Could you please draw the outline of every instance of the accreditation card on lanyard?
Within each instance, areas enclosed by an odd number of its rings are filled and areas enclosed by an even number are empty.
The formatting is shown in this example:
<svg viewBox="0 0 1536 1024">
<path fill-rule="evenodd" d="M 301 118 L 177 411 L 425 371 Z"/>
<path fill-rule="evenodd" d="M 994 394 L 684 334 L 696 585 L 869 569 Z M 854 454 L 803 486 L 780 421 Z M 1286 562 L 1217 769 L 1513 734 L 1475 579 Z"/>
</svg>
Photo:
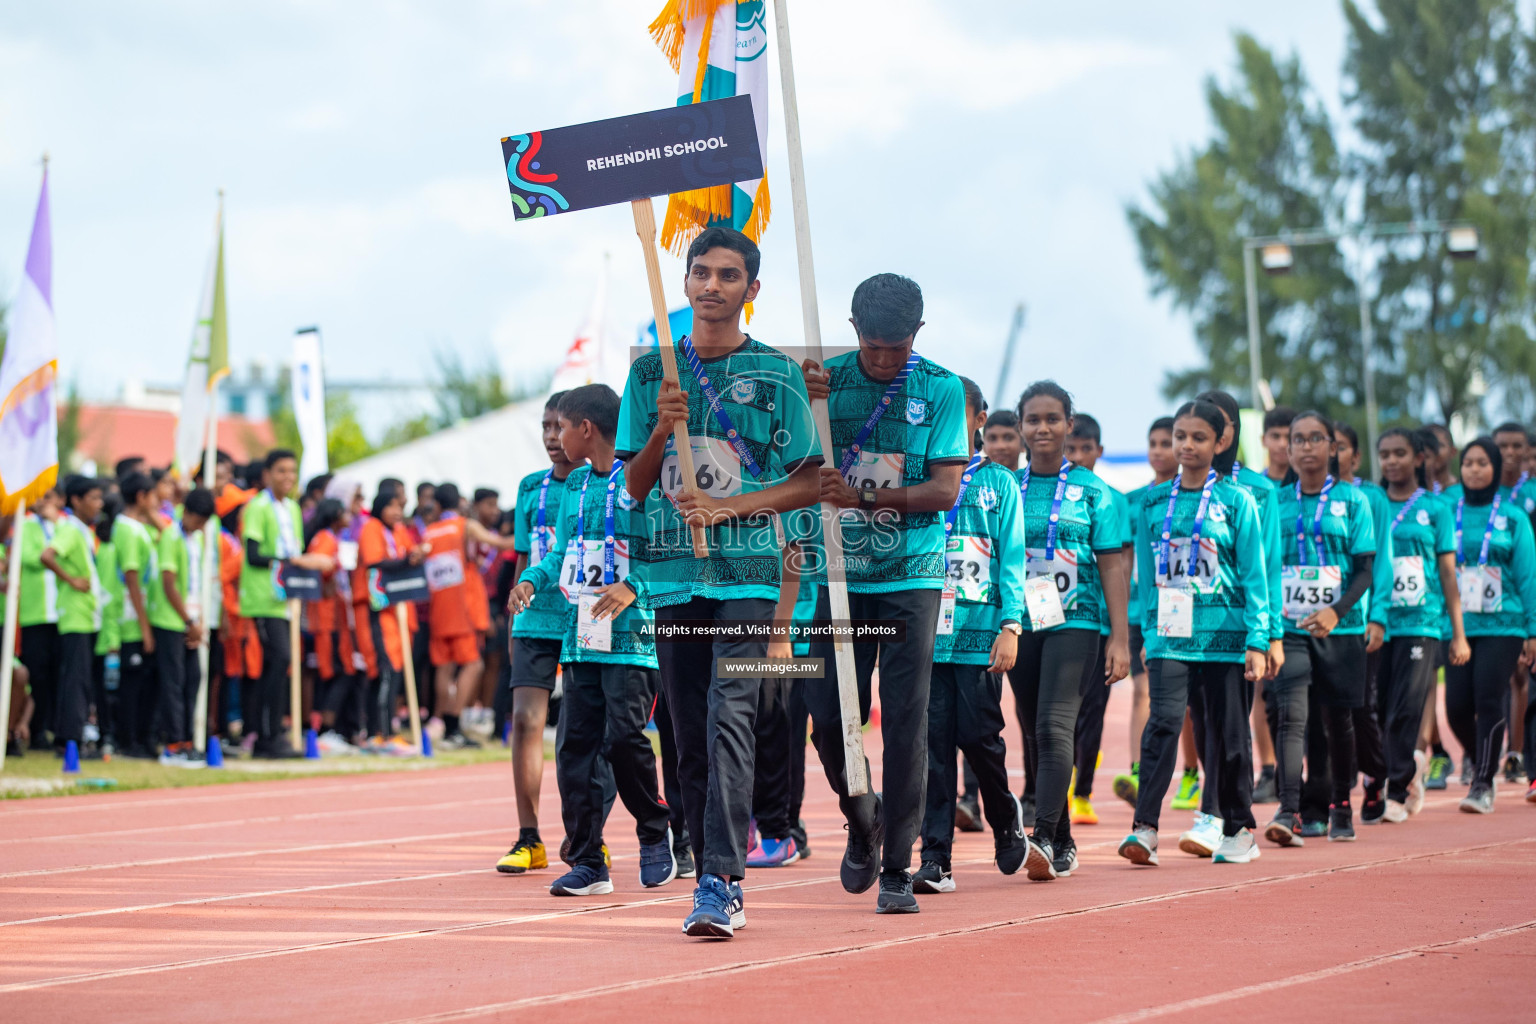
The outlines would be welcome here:
<svg viewBox="0 0 1536 1024">
<path fill-rule="evenodd" d="M 839 475 L 851 486 L 855 486 L 853 474 L 856 469 L 866 464 L 864 449 L 882 417 L 889 409 L 910 375 L 921 361 L 921 357 L 914 351 L 889 385 L 871 413 L 859 430 L 852 443 L 845 451 L 839 465 Z M 851 509 L 843 512 L 844 516 L 858 517 L 862 514 L 859 510 Z M 876 454 L 871 457 L 878 462 L 882 456 Z"/>
<path fill-rule="evenodd" d="M 685 336 L 679 341 L 679 346 L 691 371 L 700 385 L 700 389 L 718 424 L 725 433 L 727 441 L 741 466 L 751 473 L 754 479 L 761 483 L 764 473 L 722 404 L 720 397 L 692 344 L 690 337 Z M 786 545 L 786 538 L 780 517 L 777 513 L 768 513 L 780 548 Z"/>
<path fill-rule="evenodd" d="M 1331 607 L 1342 594 L 1342 571 L 1340 567 L 1326 564 L 1326 552 L 1323 542 L 1323 518 L 1329 507 L 1329 498 L 1336 481 L 1329 474 L 1318 496 L 1313 522 L 1312 543 L 1317 565 L 1310 566 L 1301 487 L 1299 479 L 1294 487 L 1298 511 L 1296 527 L 1297 565 L 1282 567 L 1282 613 L 1284 617 L 1298 623 L 1325 607 Z"/>
<path fill-rule="evenodd" d="M 287 499 L 277 499 L 271 489 L 262 492 L 272 505 L 278 530 L 275 546 L 275 555 L 270 566 L 271 583 L 275 594 L 281 599 L 285 597 L 285 590 L 280 581 L 283 562 L 290 560 L 299 554 L 300 550 L 292 518 L 288 511 L 286 503 Z"/>
<path fill-rule="evenodd" d="M 585 589 L 585 572 L 578 595 L 577 645 L 579 649 L 601 652 L 612 652 L 612 617 L 598 618 L 593 615 L 593 609 L 603 596 Z M 623 463 L 615 459 L 607 479 L 605 502 L 603 552 L 603 581 L 605 588 L 616 581 L 616 539 L 615 506 L 619 477 Z M 582 539 L 583 562 L 585 543 Z M 584 501 L 585 482 L 582 495 Z"/>
<path fill-rule="evenodd" d="M 1427 603 L 1427 576 L 1423 556 L 1396 556 L 1392 558 L 1393 578 L 1393 587 L 1389 605 L 1394 608 L 1421 607 Z M 1389 536 L 1393 536 L 1408 514 L 1427 492 L 1421 487 L 1414 492 L 1394 518 L 1389 529 Z"/>
<path fill-rule="evenodd" d="M 549 545 L 549 529 L 547 523 L 547 497 L 553 476 L 553 468 L 546 472 L 541 483 L 535 516 L 534 533 L 534 542 L 537 555 L 534 564 L 541 562 L 548 553 Z"/>
<path fill-rule="evenodd" d="M 1059 471 L 1046 530 L 1046 542 L 1043 559 L 1037 560 L 1026 555 L 1025 605 L 1030 617 L 1032 629 L 1038 631 L 1065 624 L 1065 618 L 1062 594 L 1077 589 L 1076 564 L 1069 567 L 1056 565 L 1060 515 L 1069 475 L 1075 465 L 1064 458 Z M 1031 472 L 1027 463 L 1020 478 L 1021 495 L 1027 500 Z"/>
<path fill-rule="evenodd" d="M 1162 580 L 1157 587 L 1158 595 L 1157 635 L 1166 638 L 1190 638 L 1193 634 L 1193 621 L 1195 580 L 1190 571 L 1198 563 L 1201 537 L 1218 474 L 1211 468 L 1203 486 L 1191 534 L 1182 577 L 1176 580 L 1172 571 L 1173 519 L 1180 488 L 1178 480 L 1173 481 L 1158 549 L 1158 576 Z"/>
<path fill-rule="evenodd" d="M 1493 531 L 1496 527 L 1502 498 L 1496 494 L 1488 515 L 1480 548 L 1478 562 L 1475 567 L 1466 567 L 1462 546 L 1465 497 L 1457 501 L 1455 520 L 1455 540 L 1458 586 L 1463 613 L 1493 614 L 1502 611 L 1502 572 L 1500 568 L 1488 565 Z"/>
<path fill-rule="evenodd" d="M 978 453 L 972 456 L 963 473 L 960 487 L 954 504 L 946 515 L 944 523 L 946 560 L 948 556 L 959 509 L 978 468 L 985 458 L 984 454 Z M 946 562 L 946 576 L 942 591 L 937 630 L 937 635 L 949 635 L 953 633 L 957 596 L 956 582 L 949 573 L 948 562 Z"/>
</svg>

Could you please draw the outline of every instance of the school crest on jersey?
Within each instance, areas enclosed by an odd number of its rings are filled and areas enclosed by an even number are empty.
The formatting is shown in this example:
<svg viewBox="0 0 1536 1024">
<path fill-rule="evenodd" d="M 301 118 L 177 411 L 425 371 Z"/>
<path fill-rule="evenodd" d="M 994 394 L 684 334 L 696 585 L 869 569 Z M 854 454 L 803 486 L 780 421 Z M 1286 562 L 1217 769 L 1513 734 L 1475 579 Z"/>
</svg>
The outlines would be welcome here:
<svg viewBox="0 0 1536 1024">
<path fill-rule="evenodd" d="M 1339 500 L 1335 500 L 1330 503 L 1330 507 L 1329 511 L 1332 516 L 1339 517 L 1344 517 L 1347 513 L 1347 504 L 1343 501 Z"/>
<path fill-rule="evenodd" d="M 638 501 L 628 491 L 626 487 L 621 487 L 617 489 L 617 503 L 619 507 L 627 511 L 632 511 L 637 507 Z"/>
<path fill-rule="evenodd" d="M 1084 488 L 1080 485 L 1070 485 L 1066 487 L 1064 494 L 1066 500 L 1073 501 L 1078 501 L 1082 500 L 1084 493 Z"/>
<path fill-rule="evenodd" d="M 1213 501 L 1208 510 L 1208 516 L 1211 521 L 1217 523 L 1221 523 L 1225 521 L 1226 517 L 1226 511 L 1224 505 L 1218 501 Z"/>
<path fill-rule="evenodd" d="M 926 400 L 914 398 L 909 398 L 906 409 L 906 418 L 909 423 L 915 426 L 925 421 L 927 411 Z"/>
<path fill-rule="evenodd" d="M 977 489 L 976 496 L 978 506 L 984 511 L 989 512 L 997 509 L 999 500 L 997 491 L 991 485 L 983 484 Z"/>
<path fill-rule="evenodd" d="M 1427 510 L 1421 509 L 1416 512 L 1416 522 L 1422 526 L 1430 526 L 1430 516 Z"/>
<path fill-rule="evenodd" d="M 1507 517 L 1501 515 L 1494 518 L 1494 528 L 1501 531 L 1507 529 L 1508 523 Z"/>
<path fill-rule="evenodd" d="M 756 382 L 750 379 L 737 378 L 733 383 L 730 393 L 732 400 L 739 404 L 746 404 L 752 401 L 755 396 Z"/>
</svg>

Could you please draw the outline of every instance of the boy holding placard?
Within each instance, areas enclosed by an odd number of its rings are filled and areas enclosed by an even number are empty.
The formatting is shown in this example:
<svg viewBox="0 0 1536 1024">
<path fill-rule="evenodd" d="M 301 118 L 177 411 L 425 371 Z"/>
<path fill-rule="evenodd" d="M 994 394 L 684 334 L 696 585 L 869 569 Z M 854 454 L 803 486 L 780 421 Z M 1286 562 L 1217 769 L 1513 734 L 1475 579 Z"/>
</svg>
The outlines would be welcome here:
<svg viewBox="0 0 1536 1024">
<path fill-rule="evenodd" d="M 626 490 L 625 465 L 614 457 L 613 442 L 621 401 L 607 385 L 589 385 L 571 390 L 559 402 L 560 444 L 575 468 L 567 478 L 551 551 L 564 553 L 529 566 L 509 597 L 509 610 L 520 614 L 556 580 L 567 604 L 561 659 L 567 670 L 556 742 L 556 768 L 572 869 L 551 885 L 552 896 L 600 895 L 614 891 L 603 853 L 604 791 L 599 763 L 606 756 L 621 799 L 638 824 L 641 884 L 648 888 L 664 885 L 676 876 L 667 808 L 659 796 L 655 757 L 644 730 L 657 694 L 657 660 L 647 590 L 639 570 L 647 555 L 648 534 L 643 505 Z"/>
</svg>

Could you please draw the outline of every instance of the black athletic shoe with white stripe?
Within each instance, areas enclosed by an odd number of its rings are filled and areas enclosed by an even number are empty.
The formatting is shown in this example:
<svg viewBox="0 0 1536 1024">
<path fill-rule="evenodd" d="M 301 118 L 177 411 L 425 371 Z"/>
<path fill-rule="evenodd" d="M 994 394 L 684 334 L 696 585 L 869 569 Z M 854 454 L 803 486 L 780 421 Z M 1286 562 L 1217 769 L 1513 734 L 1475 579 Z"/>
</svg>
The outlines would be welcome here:
<svg viewBox="0 0 1536 1024">
<path fill-rule="evenodd" d="M 947 893 L 955 891 L 956 886 L 950 869 L 931 861 L 924 861 L 917 872 L 912 877 L 911 883 L 914 891 L 929 894 Z"/>
<path fill-rule="evenodd" d="M 877 902 L 877 914 L 889 914 L 919 913 L 920 908 L 913 892 L 913 882 L 907 871 L 881 871 L 879 877 L 879 890 Z"/>
</svg>

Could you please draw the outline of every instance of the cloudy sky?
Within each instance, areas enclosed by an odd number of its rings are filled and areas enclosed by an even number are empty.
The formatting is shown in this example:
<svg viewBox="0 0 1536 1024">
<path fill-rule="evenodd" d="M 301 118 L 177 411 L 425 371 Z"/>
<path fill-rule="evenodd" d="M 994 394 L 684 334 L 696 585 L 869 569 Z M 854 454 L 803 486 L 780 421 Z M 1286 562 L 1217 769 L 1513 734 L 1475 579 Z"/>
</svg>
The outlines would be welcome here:
<svg viewBox="0 0 1536 1024">
<path fill-rule="evenodd" d="M 645 32 L 660 0 L 347 0 L 271 0 L 213 5 L 197 0 L 62 0 L 9 6 L 0 26 L 0 295 L 16 291 L 43 150 L 52 154 L 56 300 L 62 372 L 90 397 L 111 398 L 126 377 L 166 384 L 179 379 L 211 235 L 217 188 L 227 190 L 227 261 L 233 361 L 286 359 L 295 326 L 321 324 L 331 377 L 418 379 L 430 372 L 434 348 L 493 355 L 512 376 L 553 367 L 584 317 L 609 253 L 611 329 L 630 335 L 650 308 L 628 210 L 618 207 L 514 226 L 499 151 L 500 136 L 669 105 L 677 81 Z M 1156 172 L 1207 135 L 1202 81 L 1231 71 L 1235 29 L 1302 56 L 1324 96 L 1336 101 L 1344 28 L 1336 3 L 1022 4 L 1014 2 L 799 0 L 792 8 L 823 335 L 846 340 L 847 300 L 858 281 L 880 270 L 909 274 L 923 286 L 928 310 L 919 349 L 980 382 L 996 406 L 1036 377 L 1055 376 L 1104 421 L 1110 449 L 1135 449 L 1148 420 L 1166 411 L 1157 389 L 1164 370 L 1196 359 L 1188 323 L 1150 295 L 1122 212 Z M 764 241 L 764 285 L 751 333 L 772 344 L 799 344 L 801 320 L 776 74 L 768 162 L 777 210 Z M 996 379 L 1011 310 L 1021 300 L 1030 309 L 1020 352 L 1006 385 Z M 680 304 L 681 263 L 664 257 L 663 269 Z M 395 408 L 369 407 L 376 427 L 410 402 L 394 398 Z"/>
</svg>

